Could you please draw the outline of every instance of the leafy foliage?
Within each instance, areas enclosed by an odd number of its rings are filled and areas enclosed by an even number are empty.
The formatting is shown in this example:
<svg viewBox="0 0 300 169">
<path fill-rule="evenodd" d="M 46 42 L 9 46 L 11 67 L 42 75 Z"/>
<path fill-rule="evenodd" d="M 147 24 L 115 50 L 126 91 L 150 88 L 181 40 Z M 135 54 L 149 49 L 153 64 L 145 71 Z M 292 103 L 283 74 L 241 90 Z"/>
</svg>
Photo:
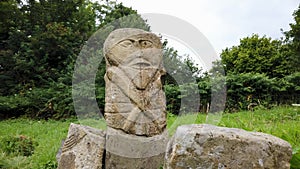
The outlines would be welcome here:
<svg viewBox="0 0 300 169">
<path fill-rule="evenodd" d="M 48 0 L 38 1 L 33 0 L 23 1 L 9 0 L 0 2 L 0 8 L 4 10 L 1 19 L 0 40 L 0 75 L 1 81 L 0 98 L 1 96 L 0 113 L 0 117 L 12 117 L 26 114 L 26 116 L 42 118 L 60 118 L 69 117 L 75 114 L 72 101 L 71 93 L 72 77 L 75 60 L 81 49 L 91 35 L 100 27 L 114 19 L 137 12 L 114 1 L 108 3 L 102 2 L 94 2 L 81 0 L 75 1 L 70 1 L 58 0 L 52 1 Z M 100 72 L 102 77 L 105 69 Z M 103 79 L 101 85 L 104 86 Z"/>
<path fill-rule="evenodd" d="M 233 112 L 241 110 L 252 110 L 255 108 L 270 108 L 274 106 L 280 105 L 289 104 L 300 102 L 299 83 L 299 73 L 295 73 L 290 75 L 283 78 L 270 78 L 264 74 L 256 73 L 243 73 L 239 74 L 227 74 L 225 81 L 227 89 L 226 111 Z M 201 100 L 201 111 L 206 112 L 209 107 L 205 107 L 207 103 L 211 103 L 211 93 L 215 90 L 211 88 L 213 87 L 218 88 L 217 85 L 223 83 L 218 83 L 219 79 L 214 84 L 209 75 L 199 80 L 198 84 Z"/>
<path fill-rule="evenodd" d="M 292 69 L 299 72 L 300 70 L 299 66 L 300 64 L 300 5 L 299 5 L 297 10 L 295 10 L 293 14 L 294 18 L 294 23 L 291 23 L 290 26 L 291 30 L 284 32 L 285 36 L 286 34 L 286 39 L 288 47 L 291 51 L 292 53 L 289 58 Z"/>
<path fill-rule="evenodd" d="M 292 70 L 289 69 L 288 54 L 289 53 L 281 51 L 284 50 L 282 42 L 278 40 L 271 40 L 271 38 L 263 37 L 260 38 L 257 34 L 247 37 L 240 40 L 240 44 L 238 46 L 234 46 L 230 48 L 227 48 L 221 52 L 221 61 L 225 69 L 226 73 L 232 73 L 236 74 L 243 73 L 260 73 L 265 74 L 270 77 L 282 77 L 292 73 Z"/>
</svg>

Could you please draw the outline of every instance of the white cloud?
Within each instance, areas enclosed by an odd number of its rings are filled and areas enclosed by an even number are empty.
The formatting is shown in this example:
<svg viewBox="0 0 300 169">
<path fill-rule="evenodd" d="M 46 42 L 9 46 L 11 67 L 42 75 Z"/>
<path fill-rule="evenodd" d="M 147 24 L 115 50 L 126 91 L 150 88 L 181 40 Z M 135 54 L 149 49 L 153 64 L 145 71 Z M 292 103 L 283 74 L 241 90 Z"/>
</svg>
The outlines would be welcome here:
<svg viewBox="0 0 300 169">
<path fill-rule="evenodd" d="M 296 10 L 299 4 L 298 0 L 290 0 L 286 1 L 280 0 L 271 0 L 267 1 L 257 0 L 228 0 L 224 1 L 218 0 L 184 0 L 186 1 L 168 0 L 118 0 L 118 2 L 122 2 L 126 6 L 131 6 L 140 13 L 162 13 L 178 17 L 190 23 L 198 28 L 210 41 L 218 53 L 226 47 L 230 47 L 239 43 L 239 39 L 256 33 L 262 36 L 265 35 L 277 39 L 282 36 L 280 29 L 289 30 L 289 25 L 293 20 L 292 12 Z"/>
</svg>

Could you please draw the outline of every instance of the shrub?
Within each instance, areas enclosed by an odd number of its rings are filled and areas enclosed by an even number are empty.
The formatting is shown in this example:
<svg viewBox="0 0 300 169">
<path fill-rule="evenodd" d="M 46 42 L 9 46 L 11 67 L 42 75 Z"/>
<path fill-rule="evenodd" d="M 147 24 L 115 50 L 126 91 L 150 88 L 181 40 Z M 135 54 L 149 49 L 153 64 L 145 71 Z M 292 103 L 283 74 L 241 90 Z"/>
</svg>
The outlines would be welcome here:
<svg viewBox="0 0 300 169">
<path fill-rule="evenodd" d="M 0 96 L 0 118 L 3 119 L 24 116 L 32 118 L 43 119 L 47 119 L 52 118 L 57 119 L 70 117 L 75 114 L 71 93 L 71 87 L 60 83 L 56 84 L 53 84 L 47 88 L 34 88 L 26 91 L 22 93 L 15 94 L 14 96 Z"/>
</svg>

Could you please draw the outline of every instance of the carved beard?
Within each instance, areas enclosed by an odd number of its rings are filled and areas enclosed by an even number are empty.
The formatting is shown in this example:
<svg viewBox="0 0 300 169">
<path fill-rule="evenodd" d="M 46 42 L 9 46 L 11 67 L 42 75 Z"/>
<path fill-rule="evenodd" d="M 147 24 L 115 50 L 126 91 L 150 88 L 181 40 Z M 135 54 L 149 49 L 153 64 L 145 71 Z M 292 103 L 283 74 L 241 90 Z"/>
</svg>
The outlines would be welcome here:
<svg viewBox="0 0 300 169">
<path fill-rule="evenodd" d="M 123 69 L 126 74 L 130 80 L 138 90 L 145 90 L 151 81 L 153 81 L 153 78 L 156 73 L 159 70 L 156 68 L 144 68 L 136 69 L 134 68 L 128 67 L 124 69 Z M 122 67 L 121 68 L 122 70 Z"/>
<path fill-rule="evenodd" d="M 138 90 L 145 90 L 151 81 L 155 80 L 153 79 L 156 74 L 161 68 L 161 50 L 150 49 L 146 49 L 136 52 L 135 52 L 129 56 L 125 59 L 123 64 L 120 64 L 120 68 L 124 71 L 130 80 Z"/>
</svg>

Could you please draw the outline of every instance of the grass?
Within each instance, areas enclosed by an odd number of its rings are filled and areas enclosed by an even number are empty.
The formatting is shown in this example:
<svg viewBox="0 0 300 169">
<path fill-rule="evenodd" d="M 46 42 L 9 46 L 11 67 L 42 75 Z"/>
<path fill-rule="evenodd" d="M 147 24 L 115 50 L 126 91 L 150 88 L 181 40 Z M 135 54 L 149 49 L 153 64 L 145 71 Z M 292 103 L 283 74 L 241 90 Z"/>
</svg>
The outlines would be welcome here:
<svg viewBox="0 0 300 169">
<path fill-rule="evenodd" d="M 55 121 L 51 120 L 47 121 L 41 121 L 25 119 L 13 119 L 11 120 L 0 121 L 0 141 L 7 136 L 28 136 L 38 143 L 32 156 L 15 156 L 7 153 L 0 149 L 0 168 L 19 169 L 51 169 L 57 167 L 56 159 L 55 156 L 61 144 L 61 140 L 66 137 L 70 123 L 79 123 L 76 119 L 70 119 L 63 121 Z M 276 107 L 276 108 L 269 110 L 260 109 L 253 112 L 247 111 L 231 114 L 223 114 L 221 120 L 218 124 L 218 126 L 224 126 L 244 129 L 250 131 L 255 131 L 268 133 L 281 138 L 287 141 L 292 145 L 293 149 L 292 169 L 296 169 L 300 164 L 300 107 Z M 178 125 L 197 123 L 206 123 L 206 115 L 202 114 L 191 114 L 180 116 L 179 117 L 168 113 L 168 125 L 169 133 L 174 133 Z M 81 120 L 80 123 L 86 125 L 102 129 L 106 129 L 105 121 L 101 120 Z"/>
<path fill-rule="evenodd" d="M 62 139 L 65 139 L 68 129 L 70 122 L 75 122 L 75 120 L 61 121 L 40 121 L 25 119 L 13 119 L 13 120 L 0 121 L 0 140 L 5 136 L 19 136 L 21 135 L 30 137 L 34 139 L 38 144 L 32 156 L 25 157 L 21 156 L 11 156 L 0 150 L 0 168 L 6 168 L 31 169 L 46 168 L 51 166 L 55 167 L 56 166 L 55 162 L 56 160 L 55 156 L 60 146 Z"/>
</svg>

